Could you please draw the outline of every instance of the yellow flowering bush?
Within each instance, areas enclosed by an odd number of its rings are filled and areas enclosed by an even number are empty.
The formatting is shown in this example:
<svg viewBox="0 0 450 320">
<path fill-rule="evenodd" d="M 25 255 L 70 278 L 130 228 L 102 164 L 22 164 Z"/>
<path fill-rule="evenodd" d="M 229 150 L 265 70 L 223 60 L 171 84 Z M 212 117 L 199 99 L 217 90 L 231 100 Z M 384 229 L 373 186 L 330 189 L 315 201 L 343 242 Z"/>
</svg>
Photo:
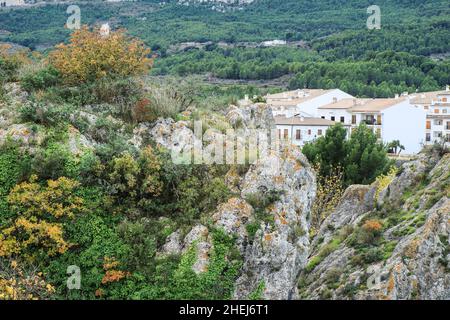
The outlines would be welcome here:
<svg viewBox="0 0 450 320">
<path fill-rule="evenodd" d="M 16 213 L 17 217 L 11 224 L 0 232 L 0 257 L 10 256 L 23 254 L 27 258 L 33 258 L 36 254 L 45 253 L 50 256 L 64 253 L 71 246 L 63 239 L 63 233 L 62 224 L 57 222 L 63 218 L 73 218 L 75 214 L 82 211 L 83 207 L 83 199 L 73 194 L 79 183 L 68 178 L 62 177 L 57 180 L 49 180 L 45 188 L 35 182 L 37 178 L 34 175 L 29 182 L 25 182 L 18 185 L 13 188 L 8 197 L 8 202 L 12 211 Z"/>
<path fill-rule="evenodd" d="M 394 166 L 392 166 L 388 172 L 387 174 L 381 175 L 376 178 L 377 186 L 375 195 L 375 199 L 378 199 L 379 195 L 384 189 L 388 187 L 388 186 L 393 180 L 396 176 L 398 172 L 398 168 Z"/>
</svg>

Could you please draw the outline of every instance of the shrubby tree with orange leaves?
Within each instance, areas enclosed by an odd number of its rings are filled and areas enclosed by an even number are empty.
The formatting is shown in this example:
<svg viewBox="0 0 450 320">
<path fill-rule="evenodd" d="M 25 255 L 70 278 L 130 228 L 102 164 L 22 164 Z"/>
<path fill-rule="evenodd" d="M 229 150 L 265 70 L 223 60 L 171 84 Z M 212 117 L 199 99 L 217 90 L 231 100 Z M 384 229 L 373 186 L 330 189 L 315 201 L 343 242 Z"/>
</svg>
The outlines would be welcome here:
<svg viewBox="0 0 450 320">
<path fill-rule="evenodd" d="M 60 73 L 64 82 L 69 85 L 76 85 L 88 82 L 92 82 L 104 78 L 122 78 L 141 75 L 146 73 L 150 70 L 153 60 L 149 56 L 151 51 L 139 40 L 126 35 L 124 30 L 120 30 L 112 32 L 108 35 L 101 35 L 98 29 L 90 30 L 86 25 L 80 29 L 73 32 L 69 44 L 60 44 L 56 48 L 49 56 L 50 62 Z"/>
</svg>

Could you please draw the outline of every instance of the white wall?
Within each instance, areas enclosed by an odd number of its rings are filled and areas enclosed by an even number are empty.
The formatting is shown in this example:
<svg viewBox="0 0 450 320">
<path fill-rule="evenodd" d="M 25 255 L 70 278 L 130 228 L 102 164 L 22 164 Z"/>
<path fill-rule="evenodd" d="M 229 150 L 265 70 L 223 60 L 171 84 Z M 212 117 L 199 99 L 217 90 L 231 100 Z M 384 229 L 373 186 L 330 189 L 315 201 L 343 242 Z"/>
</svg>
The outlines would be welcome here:
<svg viewBox="0 0 450 320">
<path fill-rule="evenodd" d="M 340 117 L 343 116 L 344 118 L 344 123 L 347 124 L 351 124 L 352 115 L 345 109 L 318 109 L 318 117 L 320 117 L 324 116 L 326 120 L 331 120 L 331 117 L 334 116 L 336 122 L 340 122 Z"/>
<path fill-rule="evenodd" d="M 335 89 L 322 95 L 300 104 L 297 107 L 297 109 L 305 112 L 310 114 L 314 117 L 319 117 L 318 107 L 324 106 L 328 104 L 333 103 L 335 97 L 337 101 L 349 98 L 355 98 L 339 89 Z"/>
<path fill-rule="evenodd" d="M 386 143 L 395 140 L 399 140 L 400 142 L 406 148 L 402 152 L 406 154 L 414 154 L 420 151 L 425 140 L 426 113 L 423 109 L 411 105 L 409 101 L 406 100 L 394 106 L 382 111 L 383 115 L 382 128 L 382 140 Z"/>
<path fill-rule="evenodd" d="M 322 136 L 325 135 L 326 131 L 330 126 L 310 126 L 304 125 L 306 126 L 294 125 L 295 126 L 287 125 L 277 125 L 276 128 L 281 130 L 281 138 L 284 139 L 284 130 L 287 129 L 288 131 L 288 139 L 294 144 L 301 147 L 306 143 L 314 140 L 319 137 L 318 132 L 320 130 L 322 130 Z M 296 131 L 301 129 L 301 140 L 296 140 Z M 308 134 L 308 130 L 312 130 L 310 134 Z"/>
<path fill-rule="evenodd" d="M 13 6 L 24 5 L 24 0 L 0 0 L 0 3 L 6 3 L 6 6 Z"/>
</svg>

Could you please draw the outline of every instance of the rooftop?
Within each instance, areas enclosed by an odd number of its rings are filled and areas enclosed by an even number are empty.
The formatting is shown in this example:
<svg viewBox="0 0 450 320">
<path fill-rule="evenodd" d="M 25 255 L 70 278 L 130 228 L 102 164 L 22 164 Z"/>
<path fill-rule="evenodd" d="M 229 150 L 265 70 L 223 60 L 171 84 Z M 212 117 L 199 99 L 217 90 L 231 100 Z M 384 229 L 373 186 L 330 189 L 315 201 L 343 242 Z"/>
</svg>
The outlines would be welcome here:
<svg viewBox="0 0 450 320">
<path fill-rule="evenodd" d="M 354 98 L 348 99 L 344 99 L 329 104 L 318 108 L 320 109 L 348 109 L 352 112 L 378 112 L 398 104 L 406 100 L 406 97 L 399 97 L 401 98 L 377 99 L 358 99 Z"/>
<path fill-rule="evenodd" d="M 266 96 L 267 103 L 273 106 L 294 106 L 317 97 L 334 90 L 314 89 L 298 89 L 296 90 L 290 91 L 273 94 L 270 94 Z"/>
<path fill-rule="evenodd" d="M 438 96 L 443 95 L 450 95 L 450 91 L 445 90 L 441 90 L 439 91 L 425 92 L 412 94 L 411 97 L 411 103 L 416 104 L 431 104 L 432 100 L 436 101 L 438 100 Z"/>
</svg>

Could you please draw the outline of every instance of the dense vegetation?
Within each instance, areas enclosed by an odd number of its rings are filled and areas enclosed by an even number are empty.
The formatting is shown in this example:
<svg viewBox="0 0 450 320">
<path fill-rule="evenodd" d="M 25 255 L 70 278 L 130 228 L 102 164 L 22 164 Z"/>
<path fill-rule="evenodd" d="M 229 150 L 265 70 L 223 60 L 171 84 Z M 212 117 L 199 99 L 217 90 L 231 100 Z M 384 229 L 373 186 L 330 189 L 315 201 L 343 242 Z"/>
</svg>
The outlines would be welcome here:
<svg viewBox="0 0 450 320">
<path fill-rule="evenodd" d="M 446 55 L 449 51 L 450 27 L 450 10 L 446 1 L 413 1 L 387 0 L 379 2 L 382 15 L 382 30 L 368 30 L 365 25 L 368 16 L 366 9 L 371 3 L 363 0 L 341 1 L 276 1 L 260 0 L 245 6 L 243 10 L 229 10 L 223 13 L 211 10 L 211 4 L 199 4 L 181 7 L 173 0 L 161 6 L 158 1 L 149 0 L 136 3 L 105 4 L 97 2 L 80 5 L 83 25 L 111 21 L 114 28 L 126 27 L 132 35 L 138 36 L 162 58 L 157 59 L 152 73 L 158 75 L 181 75 L 209 73 L 217 77 L 227 79 L 273 79 L 285 75 L 293 76 L 290 82 L 291 87 L 327 88 L 338 87 L 355 95 L 369 97 L 388 97 L 400 92 L 438 90 L 450 82 L 449 60 L 437 61 L 430 59 L 430 55 Z M 67 18 L 66 5 L 51 5 L 23 10 L 6 10 L 0 13 L 0 29 L 12 32 L 0 38 L 32 48 L 45 48 L 68 38 L 69 31 L 63 28 Z M 310 48 L 302 49 L 294 47 L 268 48 L 254 47 L 259 42 L 272 39 L 282 39 L 288 41 L 306 41 Z M 171 45 L 187 41 L 206 42 L 211 40 L 212 44 L 199 49 L 193 48 L 174 53 L 168 51 Z M 220 41 L 230 44 L 227 48 L 217 46 Z"/>
<path fill-rule="evenodd" d="M 153 141 L 145 141 L 145 146 L 138 148 L 127 142 L 131 133 L 118 128 L 131 127 L 137 122 L 149 120 L 148 110 L 159 111 L 166 116 L 168 106 L 179 104 L 179 109 L 173 109 L 173 118 L 189 104 L 183 84 L 178 83 L 177 92 L 168 87 L 165 92 L 155 86 L 150 96 L 142 89 L 142 76 L 149 66 L 146 48 L 138 41 L 117 32 L 108 37 L 110 45 L 103 45 L 97 33 L 85 28 L 73 35 L 69 44 L 54 49 L 47 59 L 35 58 L 18 63 L 23 53 L 9 54 L 3 50 L 0 61 L 11 63 L 8 80 L 18 79 L 28 91 L 30 97 L 18 107 L 19 120 L 30 134 L 42 138 L 27 145 L 9 138 L 0 145 L 0 299 L 60 298 L 207 299 L 230 298 L 241 262 L 233 239 L 217 228 L 210 234 L 213 245 L 208 271 L 198 276 L 191 268 L 197 254 L 196 245 L 181 254 L 163 255 L 157 253 L 169 234 L 177 230 L 185 235 L 191 226 L 200 221 L 207 225 L 206 215 L 233 195 L 225 185 L 223 176 L 230 169 L 226 166 L 174 165 L 167 150 L 156 146 Z M 87 110 L 97 118 L 92 124 L 81 114 L 86 111 L 83 96 L 105 90 L 110 94 L 95 96 L 96 111 Z M 80 267 L 81 273 L 81 290 L 69 290 L 66 284 L 68 269 L 70 265 Z M 96 146 L 82 147 L 76 152 L 70 149 L 71 141 L 75 144 L 81 133 L 95 138 Z M 62 64 L 61 57 L 72 57 L 78 63 Z M 124 53 L 131 64 L 121 65 Z M 92 56 L 92 49 L 96 52 L 95 59 L 85 59 Z M 3 107 L 11 103 L 7 97 Z"/>
</svg>

